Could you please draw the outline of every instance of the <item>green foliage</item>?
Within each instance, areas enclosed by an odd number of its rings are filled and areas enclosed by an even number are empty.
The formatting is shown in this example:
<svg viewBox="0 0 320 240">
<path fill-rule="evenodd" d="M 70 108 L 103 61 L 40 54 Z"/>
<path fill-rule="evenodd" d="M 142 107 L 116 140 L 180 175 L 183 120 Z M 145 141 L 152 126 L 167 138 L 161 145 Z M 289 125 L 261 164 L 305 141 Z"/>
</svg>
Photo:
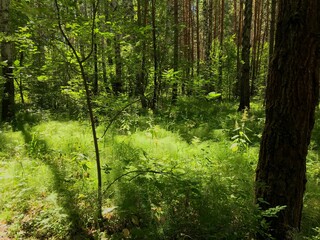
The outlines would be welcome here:
<svg viewBox="0 0 320 240">
<path fill-rule="evenodd" d="M 211 92 L 209 92 L 206 97 L 208 100 L 212 100 L 221 98 L 221 93 Z"/>
<path fill-rule="evenodd" d="M 1 218 L 10 224 L 10 231 L 12 236 L 25 239 L 30 237 L 43 238 L 67 239 L 73 236 L 87 236 L 86 228 L 91 225 L 93 221 L 91 213 L 95 208 L 92 202 L 95 183 L 95 172 L 89 157 L 94 153 L 87 154 L 90 132 L 84 125 L 82 134 L 78 132 L 81 126 L 71 122 L 67 123 L 50 122 L 31 127 L 24 126 L 21 132 L 12 133 L 6 132 L 3 136 L 10 136 L 11 141 L 1 145 L 1 153 L 10 151 L 15 160 L 12 164 L 5 161 L 7 155 L 1 156 L 1 169 L 6 170 L 0 175 L 1 195 Z M 72 137 L 75 145 L 70 144 L 68 136 Z M 11 151 L 12 147 L 16 151 Z"/>
<path fill-rule="evenodd" d="M 314 236 L 305 238 L 307 240 L 319 240 L 320 238 L 320 228 L 319 227 L 315 227 L 317 228 L 314 228 L 315 235 Z"/>
<path fill-rule="evenodd" d="M 176 135 L 163 129 L 156 125 L 143 132 L 137 132 L 129 136 L 117 138 L 114 147 L 114 157 L 108 165 L 108 177 L 112 180 L 126 173 L 132 173 L 125 176 L 109 190 L 114 196 L 114 203 L 117 207 L 117 217 L 123 221 L 120 223 L 114 220 L 119 229 L 113 231 L 120 231 L 126 227 L 130 230 L 131 236 L 135 239 L 142 239 L 136 231 L 138 227 L 144 229 L 143 233 L 149 232 L 148 237 L 155 239 L 167 236 L 171 238 L 183 238 L 183 236 L 189 236 L 197 239 L 220 238 L 235 239 L 244 238 L 250 231 L 254 229 L 257 223 L 255 216 L 255 206 L 251 204 L 252 185 L 248 184 L 252 176 L 252 166 L 245 161 L 248 161 L 239 155 L 227 156 L 231 152 L 225 144 L 209 142 L 200 143 L 195 141 L 192 145 L 188 145 Z M 242 167 L 251 170 L 247 177 L 242 176 L 240 180 L 236 178 L 236 172 L 243 171 Z M 249 221 L 251 229 L 245 228 Z M 137 218 L 138 222 L 134 223 L 133 219 Z"/>
<path fill-rule="evenodd" d="M 123 112 L 103 139 L 99 141 L 104 172 L 103 177 L 103 215 L 106 222 L 98 234 L 92 214 L 95 210 L 96 175 L 93 151 L 90 144 L 92 140 L 89 123 L 76 121 L 52 121 L 46 116 L 30 112 L 20 112 L 16 132 L 12 132 L 11 127 L 3 124 L 0 136 L 0 192 L 1 220 L 8 224 L 11 237 L 26 239 L 30 238 L 65 239 L 80 237 L 86 239 L 99 236 L 111 239 L 183 239 L 187 238 L 200 239 L 251 239 L 258 231 L 263 236 L 268 228 L 265 217 L 274 217 L 284 208 L 278 207 L 262 211 L 253 203 L 255 167 L 259 149 L 258 145 L 263 123 L 263 112 L 258 104 L 253 104 L 250 112 L 238 113 L 232 103 L 218 103 L 206 102 L 203 106 L 195 99 L 180 99 L 176 107 L 156 115 L 151 112 L 139 116 L 138 112 L 134 105 Z M 319 209 L 319 169 L 317 149 L 314 143 L 308 157 L 308 183 L 305 198 L 302 233 L 296 235 L 298 239 L 318 239 L 316 228 L 320 222 Z M 114 110 L 103 118 L 105 108 L 100 111 L 98 133 L 100 137 L 115 112 L 127 103 L 119 101 L 113 104 Z M 235 143 L 239 144 L 236 152 L 231 146 Z"/>
<path fill-rule="evenodd" d="M 238 122 L 237 119 L 235 123 L 235 127 L 232 131 L 235 135 L 234 134 L 231 138 L 232 141 L 233 139 L 233 143 L 231 146 L 232 151 L 244 150 L 248 150 L 248 147 L 250 143 L 252 143 L 247 134 L 245 133 L 248 132 L 252 132 L 252 130 L 251 130 L 245 126 L 245 125 L 248 120 L 248 112 L 247 110 L 243 112 L 240 127 Z"/>
</svg>

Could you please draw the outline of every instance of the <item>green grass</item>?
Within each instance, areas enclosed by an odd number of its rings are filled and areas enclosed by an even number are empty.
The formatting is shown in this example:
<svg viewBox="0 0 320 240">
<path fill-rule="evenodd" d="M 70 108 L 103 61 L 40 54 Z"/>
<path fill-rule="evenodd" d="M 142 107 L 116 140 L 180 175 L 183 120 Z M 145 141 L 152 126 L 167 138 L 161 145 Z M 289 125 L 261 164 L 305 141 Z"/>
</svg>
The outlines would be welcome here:
<svg viewBox="0 0 320 240">
<path fill-rule="evenodd" d="M 261 230 L 261 214 L 254 203 L 254 181 L 255 169 L 258 157 L 260 135 L 263 127 L 263 111 L 258 104 L 253 104 L 253 109 L 250 113 L 242 114 L 236 112 L 236 106 L 231 103 L 209 103 L 201 105 L 195 100 L 182 99 L 176 107 L 157 115 L 149 113 L 140 116 L 136 114 L 130 115 L 130 111 L 118 119 L 104 138 L 99 140 L 103 172 L 103 214 L 105 221 L 101 229 L 97 229 L 95 216 L 96 190 L 96 171 L 92 138 L 88 122 L 68 121 L 56 121 L 45 118 L 33 122 L 32 117 L 19 122 L 16 131 L 12 131 L 10 126 L 3 126 L 0 135 L 0 220 L 9 226 L 10 237 L 17 239 L 119 239 L 129 238 L 137 239 L 251 239 L 257 231 Z M 319 199 L 320 165 L 318 160 L 317 133 L 313 137 L 308 159 L 308 180 L 303 218 L 303 229 L 296 239 L 320 239 L 315 229 L 320 223 Z M 102 123 L 98 129 L 98 136 L 102 136 L 106 123 Z"/>
</svg>

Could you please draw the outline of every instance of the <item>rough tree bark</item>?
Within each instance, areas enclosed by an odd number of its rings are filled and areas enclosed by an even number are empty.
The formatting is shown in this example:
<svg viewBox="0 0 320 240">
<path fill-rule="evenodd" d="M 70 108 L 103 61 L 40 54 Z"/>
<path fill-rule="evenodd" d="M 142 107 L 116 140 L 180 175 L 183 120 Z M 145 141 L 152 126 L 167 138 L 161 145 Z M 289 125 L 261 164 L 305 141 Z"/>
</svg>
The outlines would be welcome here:
<svg viewBox="0 0 320 240">
<path fill-rule="evenodd" d="M 301 217 L 306 180 L 306 157 L 312 129 L 313 129 L 315 108 L 318 101 L 319 79 L 317 72 L 319 65 L 319 44 L 320 22 L 320 2 L 316 0 L 281 0 L 277 2 L 279 8 L 274 52 L 269 71 L 266 98 L 266 121 L 261 143 L 259 159 L 256 174 L 256 199 L 262 209 L 279 206 L 286 206 L 286 208 L 278 213 L 278 217 L 266 219 L 270 224 L 269 233 L 276 239 L 292 239 L 291 232 L 300 229 Z M 258 239 L 268 239 L 259 235 Z"/>
<path fill-rule="evenodd" d="M 244 16 L 245 16 L 243 29 L 242 44 L 242 51 L 241 56 L 243 63 L 241 68 L 240 85 L 240 104 L 238 110 L 241 111 L 245 110 L 246 108 L 250 109 L 250 87 L 249 83 L 250 73 L 250 39 L 251 31 L 252 9 L 252 0 L 247 0 L 245 6 L 245 11 Z"/>
</svg>

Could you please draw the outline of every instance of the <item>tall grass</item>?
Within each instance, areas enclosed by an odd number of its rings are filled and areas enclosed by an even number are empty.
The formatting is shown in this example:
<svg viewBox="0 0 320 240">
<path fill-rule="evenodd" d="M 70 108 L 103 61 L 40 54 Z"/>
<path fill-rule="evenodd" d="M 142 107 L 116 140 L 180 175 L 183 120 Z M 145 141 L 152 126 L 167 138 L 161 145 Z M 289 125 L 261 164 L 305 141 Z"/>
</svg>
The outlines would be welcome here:
<svg viewBox="0 0 320 240">
<path fill-rule="evenodd" d="M 257 231 L 263 231 L 262 213 L 254 203 L 254 179 L 259 147 L 259 139 L 263 125 L 263 111 L 255 105 L 250 113 L 245 115 L 237 113 L 234 105 L 224 103 L 215 105 L 209 102 L 204 106 L 182 99 L 178 106 L 160 115 L 147 114 L 143 116 L 134 115 L 134 119 L 128 114 L 118 120 L 103 139 L 99 141 L 104 172 L 103 177 L 103 206 L 104 224 L 99 230 L 94 224 L 96 174 L 92 141 L 89 124 L 85 122 L 67 121 L 40 120 L 36 123 L 21 121 L 16 132 L 7 126 L 3 126 L 0 135 L 0 220 L 8 224 L 10 236 L 17 239 L 185 239 L 251 239 Z M 320 225 L 319 196 L 320 166 L 318 160 L 318 134 L 314 133 L 308 160 L 308 180 L 301 233 L 297 235 L 296 239 L 319 239 L 320 234 L 316 227 Z M 100 137 L 104 131 L 104 123 L 97 129 Z M 244 143 L 235 149 L 234 143 Z"/>
</svg>

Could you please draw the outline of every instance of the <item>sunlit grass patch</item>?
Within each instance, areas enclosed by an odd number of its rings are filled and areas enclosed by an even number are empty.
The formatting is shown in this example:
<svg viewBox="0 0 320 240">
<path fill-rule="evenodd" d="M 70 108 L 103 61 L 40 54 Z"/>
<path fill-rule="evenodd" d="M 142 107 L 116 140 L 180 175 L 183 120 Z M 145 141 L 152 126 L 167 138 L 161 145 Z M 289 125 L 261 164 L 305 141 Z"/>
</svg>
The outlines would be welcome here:
<svg viewBox="0 0 320 240">
<path fill-rule="evenodd" d="M 0 130 L 0 160 L 9 160 L 12 158 L 18 158 L 24 155 L 25 153 L 25 147 L 24 149 L 25 144 L 23 136 L 21 132 L 12 132 L 4 131 L 6 132 Z"/>
<path fill-rule="evenodd" d="M 168 236 L 178 234 L 185 234 L 200 239 L 215 237 L 221 238 L 226 237 L 233 237 L 229 233 L 236 231 L 239 236 L 243 235 L 255 228 L 246 228 L 246 223 L 257 224 L 255 213 L 256 209 L 253 200 L 253 180 L 254 172 L 253 165 L 257 160 L 250 158 L 258 152 L 249 150 L 245 153 L 240 152 L 236 153 L 230 149 L 230 142 L 226 139 L 220 142 L 210 141 L 203 142 L 195 136 L 190 144 L 182 139 L 179 134 L 168 131 L 157 125 L 144 131 L 139 131 L 133 134 L 115 137 L 113 156 L 110 160 L 108 177 L 111 180 L 123 175 L 123 179 L 115 184 L 113 188 L 113 200 L 115 205 L 119 206 L 118 210 L 123 221 L 130 221 L 133 216 L 141 220 L 139 226 L 132 225 L 130 231 L 140 227 L 148 228 L 157 238 L 162 234 Z M 155 213 L 153 209 L 157 209 L 161 212 Z M 149 229 L 156 228 L 156 232 Z M 158 221 L 162 218 L 162 223 Z"/>
<path fill-rule="evenodd" d="M 259 136 L 262 124 L 255 111 L 244 114 L 228 111 L 229 104 L 213 105 L 207 110 L 215 116 L 208 116 L 205 108 L 189 110 L 187 104 L 174 110 L 172 115 L 162 121 L 151 113 L 144 116 L 134 116 L 139 119 L 131 119 L 127 116 L 119 121 L 99 142 L 103 172 L 103 209 L 114 209 L 104 215 L 107 222 L 103 229 L 106 238 L 115 239 L 130 237 L 134 239 L 180 239 L 188 236 L 194 239 L 250 239 L 260 226 L 259 212 L 254 202 L 254 180 L 259 148 Z M 6 129 L 1 133 L 0 152 L 0 220 L 9 223 L 12 237 L 20 238 L 67 239 L 78 234 L 92 237 L 96 229 L 94 215 L 96 208 L 97 173 L 91 129 L 88 122 L 66 121 L 48 121 L 33 125 L 24 124 L 17 133 Z M 319 178 L 318 155 L 315 141 L 308 157 L 308 172 L 309 180 L 306 193 L 303 223 L 307 235 L 315 234 L 312 228 L 319 223 L 318 182 Z M 102 123 L 98 128 L 98 137 L 102 136 L 105 128 Z M 246 127 L 250 128 L 246 134 L 250 141 L 240 134 Z M 244 139 L 244 145 L 233 146 Z"/>
<path fill-rule="evenodd" d="M 61 154 L 70 154 L 76 152 L 80 152 L 87 155 L 92 154 L 93 150 L 92 137 L 89 125 L 87 124 L 73 121 L 63 122 L 53 121 L 43 123 L 31 129 L 34 132 L 40 134 L 40 139 L 44 140 L 49 148 L 56 151 L 61 152 Z"/>
</svg>

